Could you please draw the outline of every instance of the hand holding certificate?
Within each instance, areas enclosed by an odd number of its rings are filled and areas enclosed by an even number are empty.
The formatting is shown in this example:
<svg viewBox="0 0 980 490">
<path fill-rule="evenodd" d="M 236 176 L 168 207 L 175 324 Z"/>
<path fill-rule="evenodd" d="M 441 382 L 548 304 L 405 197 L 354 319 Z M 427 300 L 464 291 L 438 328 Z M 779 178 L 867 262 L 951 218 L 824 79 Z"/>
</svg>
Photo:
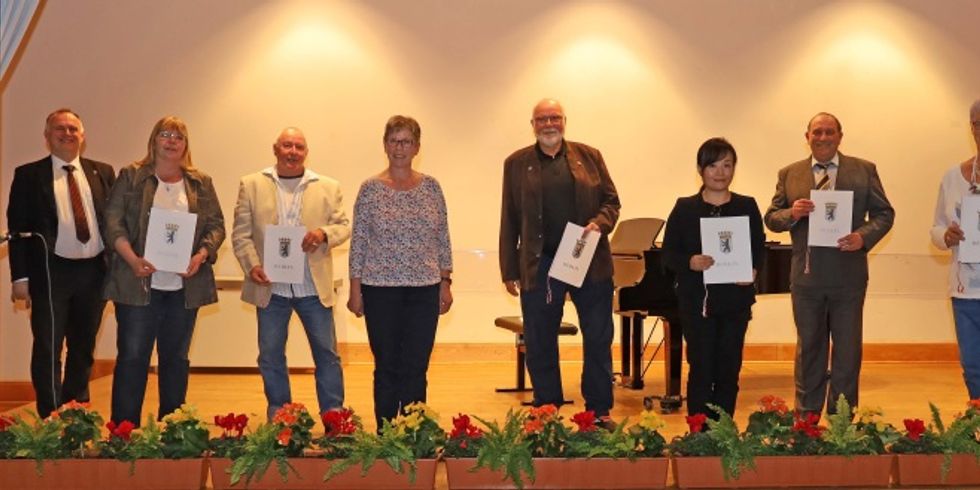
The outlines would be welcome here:
<svg viewBox="0 0 980 490">
<path fill-rule="evenodd" d="M 734 217 L 720 217 L 700 218 L 700 227 L 702 247 L 702 254 L 713 258 L 714 262 L 711 267 L 703 271 L 704 284 L 721 284 L 753 282 L 751 239 L 748 216 L 736 216 Z"/>
<path fill-rule="evenodd" d="M 562 239 L 556 252 L 555 257 L 548 274 L 549 276 L 576 287 L 581 287 L 590 265 L 598 243 L 601 233 L 596 231 L 591 231 L 583 236 L 585 228 L 569 222 L 566 226 Z"/>
<path fill-rule="evenodd" d="M 303 226 L 266 225 L 264 240 L 263 268 L 269 280 L 273 282 L 296 284 L 303 283 L 305 271 L 305 254 L 302 249 L 302 243 L 307 231 Z"/>
<path fill-rule="evenodd" d="M 178 273 L 186 273 L 189 266 L 197 220 L 197 214 L 162 209 L 154 207 L 150 212 L 143 258 L 154 266 L 156 270 Z"/>
<path fill-rule="evenodd" d="M 815 208 L 809 215 L 808 246 L 839 248 L 838 240 L 852 232 L 853 200 L 853 191 L 847 190 L 811 190 L 811 199 L 814 204 Z"/>
</svg>

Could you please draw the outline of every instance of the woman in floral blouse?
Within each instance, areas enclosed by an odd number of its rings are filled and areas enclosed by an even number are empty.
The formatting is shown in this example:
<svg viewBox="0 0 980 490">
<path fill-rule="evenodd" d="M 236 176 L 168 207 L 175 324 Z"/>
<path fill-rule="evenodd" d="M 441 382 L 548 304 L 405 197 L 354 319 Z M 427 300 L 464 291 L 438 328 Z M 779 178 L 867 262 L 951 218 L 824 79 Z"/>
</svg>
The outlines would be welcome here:
<svg viewBox="0 0 980 490">
<path fill-rule="evenodd" d="M 391 419 L 412 402 L 426 402 L 427 371 L 439 316 L 447 312 L 452 305 L 451 282 L 452 260 L 445 200 L 439 183 L 433 178 L 412 169 L 412 161 L 419 151 L 421 130 L 418 122 L 409 117 L 395 115 L 385 125 L 383 143 L 388 159 L 387 168 L 361 185 L 354 207 L 354 220 L 350 254 L 350 296 L 347 308 L 359 317 L 365 315 L 370 346 L 375 359 L 374 384 L 375 417 L 379 431 L 385 419 Z"/>
</svg>

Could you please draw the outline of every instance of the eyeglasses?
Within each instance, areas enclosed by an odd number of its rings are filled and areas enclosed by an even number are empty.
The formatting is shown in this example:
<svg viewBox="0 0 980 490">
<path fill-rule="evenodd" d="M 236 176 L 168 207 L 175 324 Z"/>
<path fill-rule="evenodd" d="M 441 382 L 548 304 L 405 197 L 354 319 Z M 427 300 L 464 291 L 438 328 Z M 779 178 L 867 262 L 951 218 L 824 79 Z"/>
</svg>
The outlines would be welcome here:
<svg viewBox="0 0 980 490">
<path fill-rule="evenodd" d="M 185 139 L 184 135 L 177 131 L 159 131 L 157 136 L 162 139 L 172 139 L 180 141 L 186 140 Z"/>
<path fill-rule="evenodd" d="M 565 115 L 544 115 L 540 116 L 533 117 L 533 123 L 541 125 L 550 123 L 555 124 L 563 122 L 565 119 Z"/>
<path fill-rule="evenodd" d="M 406 148 L 414 146 L 416 142 L 412 139 L 389 139 L 385 142 L 389 145 L 393 147 L 402 147 Z"/>
</svg>

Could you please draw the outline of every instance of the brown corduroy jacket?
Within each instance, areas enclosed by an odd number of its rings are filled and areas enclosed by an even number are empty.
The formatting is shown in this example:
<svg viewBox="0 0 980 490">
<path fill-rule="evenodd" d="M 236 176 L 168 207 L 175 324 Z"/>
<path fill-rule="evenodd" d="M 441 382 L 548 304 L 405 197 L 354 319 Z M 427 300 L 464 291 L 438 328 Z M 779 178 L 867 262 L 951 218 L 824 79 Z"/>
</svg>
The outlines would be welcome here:
<svg viewBox="0 0 980 490">
<path fill-rule="evenodd" d="M 504 161 L 503 191 L 499 247 L 500 267 L 503 281 L 520 280 L 522 289 L 534 289 L 543 245 L 543 211 L 541 181 L 541 163 L 537 155 L 535 144 L 514 152 Z M 619 217 L 620 201 L 601 154 L 598 150 L 584 144 L 566 141 L 566 158 L 574 181 L 576 224 L 584 226 L 593 221 L 599 226 L 602 235 L 586 278 L 587 282 L 612 278 L 613 268 L 608 236 L 612 231 Z"/>
</svg>

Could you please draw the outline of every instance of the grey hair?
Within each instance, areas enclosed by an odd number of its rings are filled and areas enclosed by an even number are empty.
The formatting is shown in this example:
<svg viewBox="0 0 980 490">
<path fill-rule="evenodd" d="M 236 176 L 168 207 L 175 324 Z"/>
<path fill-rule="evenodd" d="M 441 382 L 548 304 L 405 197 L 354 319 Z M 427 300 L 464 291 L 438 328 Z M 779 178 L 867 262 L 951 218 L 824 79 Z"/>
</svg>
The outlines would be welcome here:
<svg viewBox="0 0 980 490">
<path fill-rule="evenodd" d="M 972 121 L 976 117 L 980 116 L 980 99 L 976 99 L 973 103 L 970 108 L 970 117 Z"/>
</svg>

